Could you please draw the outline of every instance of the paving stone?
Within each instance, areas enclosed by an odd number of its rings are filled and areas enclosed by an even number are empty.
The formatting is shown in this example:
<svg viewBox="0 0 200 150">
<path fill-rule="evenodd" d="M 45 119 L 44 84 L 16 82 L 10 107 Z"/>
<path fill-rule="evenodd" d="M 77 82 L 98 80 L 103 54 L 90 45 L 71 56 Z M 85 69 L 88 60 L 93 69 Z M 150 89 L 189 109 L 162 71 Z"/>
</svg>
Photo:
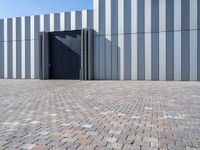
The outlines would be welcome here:
<svg viewBox="0 0 200 150">
<path fill-rule="evenodd" d="M 72 143 L 76 141 L 78 139 L 74 138 L 64 138 L 64 139 L 60 141 L 64 143 L 66 142 L 67 143 Z"/>
<path fill-rule="evenodd" d="M 199 116 L 200 112 L 200 96 L 199 92 L 200 82 L 180 82 L 122 81 L 64 81 L 16 80 L 4 80 L 0 79 L 0 149 L 20 149 L 23 144 L 30 144 L 27 148 L 31 147 L 30 145 L 35 145 L 34 149 L 42 149 L 45 145 L 49 150 L 62 149 L 92 148 L 101 149 L 132 149 L 140 147 L 142 149 L 165 149 L 173 150 L 200 149 L 200 120 Z"/>
<path fill-rule="evenodd" d="M 94 150 L 96 146 L 92 145 L 80 145 L 78 148 L 78 150 Z"/>
<path fill-rule="evenodd" d="M 129 144 L 125 144 L 123 147 L 123 150 L 139 150 L 140 148 L 140 146 L 138 145 Z"/>
<path fill-rule="evenodd" d="M 118 143 L 108 143 L 106 147 L 111 148 L 118 149 L 122 149 L 123 145 L 124 144 Z"/>
<path fill-rule="evenodd" d="M 90 139 L 78 139 L 78 141 L 76 143 L 87 145 L 88 145 L 93 141 Z"/>
<path fill-rule="evenodd" d="M 95 145 L 101 147 L 105 147 L 107 144 L 107 142 L 98 140 L 93 140 L 95 141 L 92 141 L 91 145 Z"/>
<path fill-rule="evenodd" d="M 36 145 L 34 144 L 25 144 L 20 147 L 20 148 L 25 150 L 29 150 L 33 149 Z"/>
<path fill-rule="evenodd" d="M 199 150 L 200 148 L 200 147 L 188 147 L 187 145 L 186 150 Z"/>
<path fill-rule="evenodd" d="M 118 139 L 117 138 L 105 137 L 104 136 L 103 140 L 108 142 L 113 143 L 117 142 Z"/>
<path fill-rule="evenodd" d="M 35 146 L 32 150 L 48 150 L 48 147 L 45 145 L 39 145 Z"/>
</svg>

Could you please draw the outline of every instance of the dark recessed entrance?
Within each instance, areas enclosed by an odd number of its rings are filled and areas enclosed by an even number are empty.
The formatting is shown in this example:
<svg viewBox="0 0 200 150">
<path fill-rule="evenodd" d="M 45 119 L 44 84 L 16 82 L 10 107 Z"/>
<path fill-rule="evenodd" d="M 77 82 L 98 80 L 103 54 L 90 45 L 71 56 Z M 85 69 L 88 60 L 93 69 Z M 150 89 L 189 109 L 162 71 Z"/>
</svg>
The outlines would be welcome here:
<svg viewBox="0 0 200 150">
<path fill-rule="evenodd" d="M 81 59 L 81 31 L 67 31 L 65 32 L 57 32 L 49 33 L 49 79 L 80 79 Z"/>
<path fill-rule="evenodd" d="M 68 31 L 56 32 L 44 32 L 40 33 L 40 38 L 41 60 L 41 66 L 40 79 L 59 79 L 80 80 L 89 80 L 93 79 L 93 45 L 92 30 L 85 29 L 83 30 Z"/>
</svg>

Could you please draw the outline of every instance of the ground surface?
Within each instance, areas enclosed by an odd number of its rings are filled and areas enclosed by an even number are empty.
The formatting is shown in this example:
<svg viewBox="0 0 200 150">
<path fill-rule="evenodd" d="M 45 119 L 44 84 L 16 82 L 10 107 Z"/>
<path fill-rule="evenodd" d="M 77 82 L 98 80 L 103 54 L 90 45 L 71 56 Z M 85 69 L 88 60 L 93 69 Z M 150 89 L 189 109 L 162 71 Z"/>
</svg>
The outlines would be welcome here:
<svg viewBox="0 0 200 150">
<path fill-rule="evenodd" d="M 43 150 L 48 149 L 56 150 L 71 149 L 83 149 L 87 150 L 92 149 L 106 149 L 128 149 L 132 150 L 147 149 L 169 149 L 182 150 L 187 149 L 191 150 L 196 149 L 200 149 L 200 82 L 159 82 L 113 81 L 95 81 L 91 82 L 69 81 L 50 81 L 28 80 L 0 80 L 0 149 L 12 150 L 23 149 Z"/>
</svg>

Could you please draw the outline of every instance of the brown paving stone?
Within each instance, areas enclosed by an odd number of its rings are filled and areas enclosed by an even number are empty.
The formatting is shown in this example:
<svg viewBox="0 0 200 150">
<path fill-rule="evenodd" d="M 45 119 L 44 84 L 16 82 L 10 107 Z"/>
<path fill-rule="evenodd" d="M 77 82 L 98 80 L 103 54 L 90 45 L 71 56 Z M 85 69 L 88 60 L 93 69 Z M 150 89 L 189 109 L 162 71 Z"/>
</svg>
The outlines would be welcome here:
<svg viewBox="0 0 200 150">
<path fill-rule="evenodd" d="M 37 145 L 37 146 L 32 149 L 34 150 L 48 150 L 48 147 L 45 145 Z"/>
<path fill-rule="evenodd" d="M 93 141 L 90 139 L 86 139 L 80 138 L 82 139 L 79 139 L 75 142 L 77 143 L 87 145 L 88 145 Z"/>
<path fill-rule="evenodd" d="M 105 147 L 107 144 L 107 142 L 98 140 L 93 140 L 91 144 L 91 145 L 95 145 L 101 147 Z"/>
</svg>

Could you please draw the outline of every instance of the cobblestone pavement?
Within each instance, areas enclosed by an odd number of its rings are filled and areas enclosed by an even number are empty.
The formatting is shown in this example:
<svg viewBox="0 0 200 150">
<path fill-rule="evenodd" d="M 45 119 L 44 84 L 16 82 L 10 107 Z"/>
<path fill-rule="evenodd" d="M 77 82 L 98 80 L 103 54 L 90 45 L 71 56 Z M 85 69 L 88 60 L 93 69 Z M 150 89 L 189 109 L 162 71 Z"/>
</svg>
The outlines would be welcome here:
<svg viewBox="0 0 200 150">
<path fill-rule="evenodd" d="M 123 149 L 126 150 L 166 149 L 173 150 L 191 150 L 200 149 L 200 82 L 162 82 L 156 81 L 152 82 L 148 81 L 81 81 L 50 81 L 28 80 L 0 80 L 0 150 L 18 150 L 22 149 L 27 150 L 44 150 L 48 149 L 55 150 L 73 149 L 88 150 L 92 149 L 99 150 Z"/>
</svg>

